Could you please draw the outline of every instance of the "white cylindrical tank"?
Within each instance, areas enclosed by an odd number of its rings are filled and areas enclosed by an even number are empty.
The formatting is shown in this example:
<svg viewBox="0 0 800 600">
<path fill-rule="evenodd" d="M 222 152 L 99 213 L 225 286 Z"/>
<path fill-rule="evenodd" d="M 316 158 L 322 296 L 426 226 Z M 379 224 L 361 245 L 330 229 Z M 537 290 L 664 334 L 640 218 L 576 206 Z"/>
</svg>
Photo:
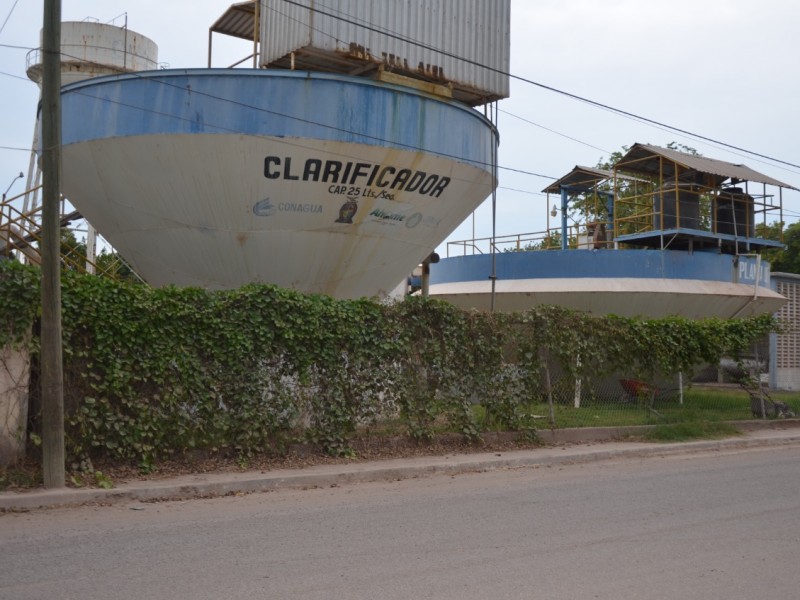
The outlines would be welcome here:
<svg viewBox="0 0 800 600">
<path fill-rule="evenodd" d="M 65 22 L 61 23 L 62 85 L 68 84 L 103 75 L 156 69 L 158 64 L 158 48 L 155 42 L 143 35 L 123 27 L 87 21 Z M 28 53 L 27 62 L 27 76 L 37 83 L 41 83 L 42 57 L 39 48 Z"/>
<path fill-rule="evenodd" d="M 123 27 L 91 21 L 61 22 L 61 86 L 100 76 L 158 69 L 158 48 L 156 43 L 148 37 Z M 41 174 L 36 159 L 36 149 L 39 144 L 40 115 L 37 115 L 26 184 L 27 191 L 23 203 L 23 212 L 39 207 L 38 188 Z M 26 58 L 28 77 L 41 86 L 43 64 L 40 41 L 40 47 L 29 52 Z"/>
</svg>

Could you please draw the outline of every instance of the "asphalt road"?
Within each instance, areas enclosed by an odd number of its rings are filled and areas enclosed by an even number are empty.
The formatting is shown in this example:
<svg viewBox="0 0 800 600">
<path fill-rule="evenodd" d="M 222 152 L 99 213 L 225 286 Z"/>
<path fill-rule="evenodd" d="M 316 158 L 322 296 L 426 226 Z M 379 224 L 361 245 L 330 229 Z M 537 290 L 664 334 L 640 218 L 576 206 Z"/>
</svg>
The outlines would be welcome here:
<svg viewBox="0 0 800 600">
<path fill-rule="evenodd" d="M 781 600 L 800 599 L 800 446 L 777 448 L 618 460 L 564 466 L 544 467 L 299 491 L 288 490 L 211 500 L 73 508 L 0 515 L 0 599 L 184 599 L 239 598 L 346 599 L 471 598 Z"/>
</svg>

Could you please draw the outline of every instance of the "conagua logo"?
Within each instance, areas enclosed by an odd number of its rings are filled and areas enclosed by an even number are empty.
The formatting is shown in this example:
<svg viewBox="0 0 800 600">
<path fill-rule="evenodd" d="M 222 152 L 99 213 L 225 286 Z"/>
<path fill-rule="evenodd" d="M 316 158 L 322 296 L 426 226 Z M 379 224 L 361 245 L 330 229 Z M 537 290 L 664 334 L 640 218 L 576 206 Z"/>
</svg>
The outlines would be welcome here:
<svg viewBox="0 0 800 600">
<path fill-rule="evenodd" d="M 253 212 L 256 216 L 263 217 L 268 217 L 273 215 L 277 212 L 285 212 L 309 214 L 323 214 L 323 207 L 319 204 L 296 202 L 280 202 L 274 205 L 268 197 L 256 203 L 253 207 Z"/>
</svg>

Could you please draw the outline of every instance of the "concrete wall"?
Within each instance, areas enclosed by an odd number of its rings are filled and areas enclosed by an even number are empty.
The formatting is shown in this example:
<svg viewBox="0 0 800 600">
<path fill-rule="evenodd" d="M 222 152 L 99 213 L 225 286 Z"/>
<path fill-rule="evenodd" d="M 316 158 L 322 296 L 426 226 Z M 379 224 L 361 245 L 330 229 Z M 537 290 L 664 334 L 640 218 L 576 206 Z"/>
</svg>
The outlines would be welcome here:
<svg viewBox="0 0 800 600">
<path fill-rule="evenodd" d="M 789 391 L 800 391 L 800 331 L 797 326 L 800 321 L 800 275 L 788 273 L 773 273 L 771 283 L 774 290 L 786 297 L 788 301 L 775 316 L 786 326 L 785 331 L 779 334 L 772 334 L 770 341 L 770 387 L 780 390 Z"/>
<path fill-rule="evenodd" d="M 28 409 L 28 391 L 30 371 L 30 357 L 28 351 L 19 351 L 6 347 L 0 350 L 0 465 L 7 465 L 12 463 L 22 456 L 25 446 L 25 437 Z"/>
</svg>

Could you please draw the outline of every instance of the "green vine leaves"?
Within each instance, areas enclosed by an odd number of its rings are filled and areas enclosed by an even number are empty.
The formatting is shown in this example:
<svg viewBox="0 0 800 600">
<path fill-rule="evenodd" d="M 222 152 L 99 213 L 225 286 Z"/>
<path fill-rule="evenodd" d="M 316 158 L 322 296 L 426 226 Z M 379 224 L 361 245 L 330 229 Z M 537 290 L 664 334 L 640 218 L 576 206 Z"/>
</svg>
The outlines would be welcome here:
<svg viewBox="0 0 800 600">
<path fill-rule="evenodd" d="M 750 319 L 693 321 L 676 317 L 650 321 L 615 317 L 596 317 L 555 307 L 539 307 L 520 314 L 494 314 L 462 310 L 432 298 L 412 297 L 389 305 L 366 300 L 339 301 L 323 296 L 305 295 L 268 285 L 249 285 L 233 291 L 210 292 L 193 288 L 154 288 L 65 271 L 62 282 L 65 395 L 68 450 L 74 461 L 102 457 L 137 462 L 145 471 L 161 458 L 198 451 L 232 453 L 244 457 L 263 452 L 282 452 L 290 442 L 310 441 L 332 454 L 350 456 L 352 439 L 360 430 L 389 425 L 423 443 L 441 430 L 456 431 L 474 441 L 485 429 L 532 431 L 529 404 L 541 401 L 550 374 L 591 381 L 620 371 L 643 379 L 658 373 L 690 372 L 696 366 L 739 354 L 779 326 L 770 315 Z M 0 263 L 0 346 L 26 346 L 35 355 L 38 349 L 39 271 L 4 259 Z M 38 392 L 32 384 L 31 395 L 35 403 Z"/>
</svg>

